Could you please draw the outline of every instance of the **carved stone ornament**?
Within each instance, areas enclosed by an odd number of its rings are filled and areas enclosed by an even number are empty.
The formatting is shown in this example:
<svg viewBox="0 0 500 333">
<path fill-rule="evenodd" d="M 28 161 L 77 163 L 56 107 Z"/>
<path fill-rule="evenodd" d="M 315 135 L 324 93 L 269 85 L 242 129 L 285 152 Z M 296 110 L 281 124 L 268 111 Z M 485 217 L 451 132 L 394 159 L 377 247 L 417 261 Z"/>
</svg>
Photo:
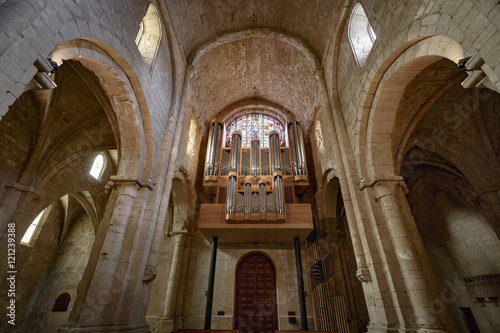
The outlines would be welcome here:
<svg viewBox="0 0 500 333">
<path fill-rule="evenodd" d="M 482 304 L 487 303 L 494 303 L 498 306 L 500 295 L 500 274 L 487 274 L 483 275 L 464 278 L 464 283 L 470 297 L 475 298 L 477 302 Z"/>
</svg>

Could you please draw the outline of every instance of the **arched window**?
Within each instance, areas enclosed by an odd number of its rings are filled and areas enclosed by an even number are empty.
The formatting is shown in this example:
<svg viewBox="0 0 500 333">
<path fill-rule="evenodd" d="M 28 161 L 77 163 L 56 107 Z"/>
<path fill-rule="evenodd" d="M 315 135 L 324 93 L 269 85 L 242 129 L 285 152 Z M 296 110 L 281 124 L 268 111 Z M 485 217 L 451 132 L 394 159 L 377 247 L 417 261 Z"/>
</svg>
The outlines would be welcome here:
<svg viewBox="0 0 500 333">
<path fill-rule="evenodd" d="M 103 169 L 104 159 L 102 154 L 99 154 L 95 159 L 92 166 L 90 172 L 89 170 L 89 174 L 93 177 L 98 180 L 101 174 Z"/>
<path fill-rule="evenodd" d="M 375 33 L 371 25 L 361 4 L 362 3 L 357 3 L 354 7 L 350 18 L 348 30 L 349 40 L 359 68 L 362 69 L 376 39 Z"/>
<path fill-rule="evenodd" d="M 59 295 L 56 300 L 54 306 L 52 310 L 54 312 L 63 312 L 67 311 L 68 306 L 71 299 L 70 295 L 67 293 L 63 293 Z"/>
<path fill-rule="evenodd" d="M 285 137 L 285 132 L 283 124 L 278 120 L 271 116 L 263 114 L 248 114 L 236 118 L 226 127 L 226 145 L 231 146 L 232 133 L 235 131 L 240 131 L 242 135 L 242 147 L 250 147 L 252 138 L 259 138 L 261 147 L 269 147 L 269 133 L 272 131 L 278 131 L 280 139 L 280 144 L 283 145 Z"/>
<path fill-rule="evenodd" d="M 21 240 L 21 244 L 28 245 L 30 244 L 33 238 L 35 232 L 38 226 L 44 211 L 43 211 L 38 214 L 38 215 L 32 222 L 25 233 Z"/>
<path fill-rule="evenodd" d="M 146 13 L 140 25 L 138 33 L 135 41 L 138 48 L 146 64 L 148 69 L 151 71 L 159 46 L 161 40 L 162 34 L 160 19 L 158 12 L 156 8 L 153 4 L 150 4 Z"/>
</svg>

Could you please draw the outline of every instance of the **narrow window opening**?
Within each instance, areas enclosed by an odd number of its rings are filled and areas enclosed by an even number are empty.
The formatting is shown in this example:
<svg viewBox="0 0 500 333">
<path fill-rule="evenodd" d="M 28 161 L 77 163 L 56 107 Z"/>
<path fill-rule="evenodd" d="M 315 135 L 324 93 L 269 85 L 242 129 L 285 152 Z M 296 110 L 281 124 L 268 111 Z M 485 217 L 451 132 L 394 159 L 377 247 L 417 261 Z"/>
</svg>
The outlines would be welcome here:
<svg viewBox="0 0 500 333">
<path fill-rule="evenodd" d="M 91 169 L 89 172 L 89 174 L 97 180 L 98 180 L 101 174 L 103 169 L 104 159 L 102 154 L 99 154 L 95 159 Z"/>
<path fill-rule="evenodd" d="M 162 36 L 162 31 L 160 17 L 156 8 L 153 4 L 150 4 L 146 13 L 140 25 L 138 33 L 136 37 L 135 42 L 146 65 L 150 72 L 157 54 Z"/>
<path fill-rule="evenodd" d="M 34 234 L 40 221 L 44 211 L 43 211 L 38 214 L 38 215 L 31 223 L 21 240 L 21 244 L 28 245 L 31 243 Z"/>
<path fill-rule="evenodd" d="M 354 7 L 349 21 L 348 32 L 350 44 L 359 68 L 363 68 L 370 52 L 376 39 L 376 35 L 374 30 L 370 23 L 362 6 L 361 3 L 357 3 Z"/>
<path fill-rule="evenodd" d="M 69 303 L 71 299 L 70 295 L 67 293 L 61 293 L 57 298 L 53 307 L 52 312 L 63 312 L 67 311 Z"/>
</svg>

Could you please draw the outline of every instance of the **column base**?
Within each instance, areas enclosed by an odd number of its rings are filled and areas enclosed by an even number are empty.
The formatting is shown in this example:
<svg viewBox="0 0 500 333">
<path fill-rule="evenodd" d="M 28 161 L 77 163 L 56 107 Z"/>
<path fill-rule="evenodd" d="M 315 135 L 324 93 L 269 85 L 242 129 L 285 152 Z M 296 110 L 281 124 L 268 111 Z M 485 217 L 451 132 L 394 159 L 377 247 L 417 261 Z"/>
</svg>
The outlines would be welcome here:
<svg viewBox="0 0 500 333">
<path fill-rule="evenodd" d="M 169 333 L 175 330 L 176 330 L 175 318 L 164 317 L 160 319 L 159 319 L 157 323 L 157 329 L 154 333 Z"/>
<path fill-rule="evenodd" d="M 125 323 L 94 325 L 84 325 L 80 326 L 76 325 L 65 325 L 57 330 L 57 333 L 89 333 L 112 332 L 117 332 L 140 333 L 151 333 L 149 326 L 146 322 L 140 322 L 136 323 Z"/>
<path fill-rule="evenodd" d="M 446 333 L 450 331 L 442 327 L 430 328 L 408 328 L 402 327 L 398 325 L 391 325 L 391 326 L 373 323 L 369 323 L 367 332 L 370 333 Z"/>
</svg>

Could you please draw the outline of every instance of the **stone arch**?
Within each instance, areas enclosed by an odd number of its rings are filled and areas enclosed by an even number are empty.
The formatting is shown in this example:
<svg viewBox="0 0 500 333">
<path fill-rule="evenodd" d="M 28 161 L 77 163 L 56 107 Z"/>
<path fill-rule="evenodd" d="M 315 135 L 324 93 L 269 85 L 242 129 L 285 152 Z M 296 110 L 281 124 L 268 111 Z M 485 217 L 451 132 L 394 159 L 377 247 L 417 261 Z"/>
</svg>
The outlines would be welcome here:
<svg viewBox="0 0 500 333">
<path fill-rule="evenodd" d="M 146 14 L 142 20 L 136 41 L 137 46 L 146 65 L 149 71 L 151 71 L 162 39 L 162 30 L 160 17 L 157 8 L 150 2 Z"/>
<path fill-rule="evenodd" d="M 463 57 L 463 50 L 460 44 L 444 36 L 423 36 L 406 43 L 390 55 L 374 76 L 368 91 L 367 97 L 364 103 L 361 117 L 359 141 L 360 157 L 358 162 L 362 174 L 371 178 L 377 175 L 391 175 L 399 173 L 395 168 L 394 152 L 392 152 L 392 143 L 391 134 L 394 128 L 394 122 L 399 104 L 406 87 L 416 75 L 428 66 L 442 59 L 446 58 L 456 63 Z"/>
<path fill-rule="evenodd" d="M 151 121 L 146 100 L 142 86 L 137 75 L 129 64 L 114 48 L 99 40 L 88 38 L 78 38 L 62 43 L 52 52 L 52 59 L 59 63 L 66 59 L 73 64 L 78 63 L 82 65 L 76 70 L 80 73 L 88 70 L 91 74 L 83 75 L 91 89 L 99 91 L 96 95 L 103 106 L 117 138 L 116 142 L 119 147 L 119 158 L 120 162 L 118 176 L 137 177 L 142 180 L 147 179 L 151 176 L 153 165 L 153 137 Z"/>
<path fill-rule="evenodd" d="M 91 217 L 83 207 L 79 207 L 80 203 L 73 200 L 70 207 L 64 205 L 62 198 L 49 206 L 60 205 L 64 211 L 60 218 L 63 225 L 62 238 L 58 243 L 51 260 L 46 266 L 44 272 L 37 271 L 46 277 L 37 286 L 38 293 L 32 293 L 30 303 L 34 304 L 25 314 L 32 320 L 24 320 L 21 324 L 21 331 L 54 331 L 67 322 L 77 294 L 77 287 L 87 266 L 95 238 L 95 231 Z M 68 311 L 61 312 L 47 311 L 51 309 L 57 296 L 63 292 L 68 293 L 72 301 Z M 25 267 L 24 274 L 29 275 L 26 271 L 30 270 L 30 274 L 33 274 L 32 268 Z M 50 243 L 45 237 L 43 247 Z M 50 222 L 55 223 L 53 218 Z M 42 248 L 38 246 L 37 251 Z"/>
<path fill-rule="evenodd" d="M 349 18 L 348 31 L 349 42 L 358 66 L 361 70 L 363 68 L 366 61 L 376 39 L 376 36 L 364 10 L 363 6 L 358 2 L 354 7 Z"/>
<path fill-rule="evenodd" d="M 432 271 L 441 290 L 447 287 L 450 280 L 454 285 L 463 286 L 463 278 L 498 273 L 500 268 L 499 254 L 500 243 L 492 225 L 486 221 L 475 200 L 470 194 L 473 190 L 465 179 L 442 168 L 431 167 L 422 167 L 413 174 L 407 182 L 412 189 L 407 197 L 412 209 L 418 231 L 422 238 L 425 251 L 429 259 Z M 453 318 L 460 316 L 459 307 L 471 307 L 475 314 L 487 317 L 494 315 L 486 309 L 490 305 L 479 304 L 469 295 L 465 287 L 455 288 L 452 298 L 441 293 L 433 302 Z M 453 331 L 462 331 L 466 330 L 461 321 L 452 321 Z M 497 331 L 499 324 L 490 318 L 490 331 Z"/>
<path fill-rule="evenodd" d="M 262 255 L 266 257 L 272 262 L 276 269 L 277 265 L 276 264 L 276 260 L 269 254 L 263 251 L 251 251 L 243 254 L 240 257 L 237 261 L 235 266 L 234 267 L 235 271 L 236 270 L 241 261 L 247 257 L 253 254 L 258 254 Z"/>
<path fill-rule="evenodd" d="M 248 110 L 259 110 L 258 112 L 270 115 L 278 119 L 285 125 L 296 117 L 288 110 L 281 105 L 265 100 L 256 100 L 251 98 L 249 99 L 244 99 L 230 105 L 220 112 L 217 117 L 223 122 L 227 123 L 240 116 L 249 112 Z"/>
<path fill-rule="evenodd" d="M 330 172 L 327 178 L 325 183 L 324 196 L 324 214 L 325 219 L 331 219 L 336 217 L 337 202 L 337 198 L 340 188 L 340 183 L 334 172 Z"/>
</svg>

